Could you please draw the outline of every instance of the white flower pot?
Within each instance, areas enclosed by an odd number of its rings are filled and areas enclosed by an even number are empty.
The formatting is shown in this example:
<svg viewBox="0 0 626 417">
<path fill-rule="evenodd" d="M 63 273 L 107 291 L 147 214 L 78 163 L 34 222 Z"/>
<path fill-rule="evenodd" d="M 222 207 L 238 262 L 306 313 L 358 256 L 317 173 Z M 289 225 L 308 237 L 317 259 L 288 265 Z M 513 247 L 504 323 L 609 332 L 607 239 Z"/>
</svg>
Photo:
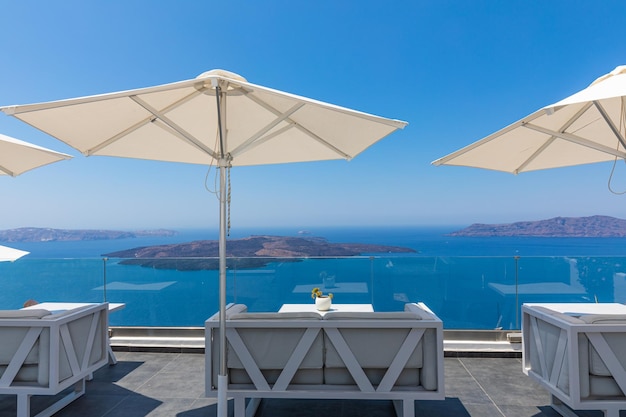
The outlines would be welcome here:
<svg viewBox="0 0 626 417">
<path fill-rule="evenodd" d="M 315 298 L 315 302 L 317 310 L 323 311 L 327 311 L 331 308 L 332 300 L 330 297 L 326 296 L 320 296 L 322 297 L 317 297 Z"/>
</svg>

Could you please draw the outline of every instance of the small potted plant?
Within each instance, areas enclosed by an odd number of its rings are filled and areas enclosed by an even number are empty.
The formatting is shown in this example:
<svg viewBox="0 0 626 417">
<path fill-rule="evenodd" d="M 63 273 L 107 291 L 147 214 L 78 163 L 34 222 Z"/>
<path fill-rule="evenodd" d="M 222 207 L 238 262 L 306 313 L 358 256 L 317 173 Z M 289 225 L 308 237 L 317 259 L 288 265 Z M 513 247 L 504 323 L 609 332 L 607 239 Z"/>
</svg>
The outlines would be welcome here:
<svg viewBox="0 0 626 417">
<path fill-rule="evenodd" d="M 320 288 L 316 287 L 311 291 L 311 297 L 315 300 L 316 308 L 321 311 L 328 311 L 331 307 L 333 295 L 332 293 L 327 294 L 329 295 L 324 295 Z"/>
</svg>

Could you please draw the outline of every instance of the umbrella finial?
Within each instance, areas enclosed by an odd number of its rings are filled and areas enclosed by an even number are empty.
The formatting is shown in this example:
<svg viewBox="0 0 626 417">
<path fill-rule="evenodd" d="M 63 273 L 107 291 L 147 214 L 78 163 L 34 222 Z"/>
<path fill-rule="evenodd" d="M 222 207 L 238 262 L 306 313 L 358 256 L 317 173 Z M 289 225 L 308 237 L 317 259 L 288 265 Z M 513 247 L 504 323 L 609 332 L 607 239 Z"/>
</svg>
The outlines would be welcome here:
<svg viewBox="0 0 626 417">
<path fill-rule="evenodd" d="M 236 73 L 220 69 L 212 69 L 214 70 L 207 71 L 203 73 L 196 77 L 198 79 L 207 77 L 212 76 L 217 76 L 243 82 L 248 82 L 245 78 Z"/>
</svg>

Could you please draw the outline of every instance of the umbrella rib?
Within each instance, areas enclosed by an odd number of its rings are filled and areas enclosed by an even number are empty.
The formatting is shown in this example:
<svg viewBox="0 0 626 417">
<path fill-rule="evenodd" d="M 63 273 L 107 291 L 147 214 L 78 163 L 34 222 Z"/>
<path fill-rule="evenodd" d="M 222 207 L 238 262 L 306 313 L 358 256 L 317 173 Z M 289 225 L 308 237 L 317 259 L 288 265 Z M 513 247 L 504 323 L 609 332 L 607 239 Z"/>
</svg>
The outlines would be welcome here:
<svg viewBox="0 0 626 417">
<path fill-rule="evenodd" d="M 533 161 L 547 148 L 556 140 L 556 136 L 552 135 L 549 139 L 544 142 L 538 149 L 517 168 L 512 172 L 516 175 L 523 171 L 529 164 Z M 526 125 L 521 125 L 524 126 Z"/>
<path fill-rule="evenodd" d="M 240 153 L 244 152 L 250 148 L 256 146 L 255 143 L 261 138 L 268 132 L 280 123 L 288 119 L 291 115 L 304 106 L 304 103 L 301 102 L 296 104 L 288 110 L 282 114 L 249 138 L 236 148 L 230 152 L 233 158 Z M 261 143 L 265 141 L 262 139 Z"/>
<path fill-rule="evenodd" d="M 550 135 L 550 137 L 528 158 L 516 169 L 512 173 L 516 174 L 520 173 L 546 149 L 558 138 L 554 135 Z M 560 132 L 564 132 L 580 117 L 591 107 L 591 103 L 587 103 L 582 107 L 561 127 Z M 526 126 L 523 123 L 522 126 Z"/>
<path fill-rule="evenodd" d="M 626 142 L 624 138 L 619 130 L 614 124 L 606 112 L 601 103 L 594 99 L 593 103 L 600 113 L 615 135 L 622 146 L 626 149 Z"/>
<path fill-rule="evenodd" d="M 304 133 L 324 146 L 330 149 L 339 155 L 343 158 L 348 160 L 352 159 L 352 156 L 344 152 L 328 142 L 323 139 L 300 124 L 290 118 L 285 118 L 286 121 L 292 124 L 292 126 L 300 130 Z M 256 103 L 278 116 L 282 114 L 281 112 L 257 97 L 248 93 L 245 95 Z"/>
<path fill-rule="evenodd" d="M 165 124 L 169 128 L 176 132 L 178 137 L 183 139 L 197 148 L 202 151 L 217 159 L 218 157 L 215 152 L 180 126 L 163 114 L 163 112 L 156 109 L 137 96 L 128 96 L 134 101 L 149 112 L 155 117 Z M 180 101 L 174 105 L 170 106 L 164 111 L 168 111 L 173 108 L 179 105 Z M 196 95 L 202 92 L 198 90 L 190 96 Z"/>
<path fill-rule="evenodd" d="M 309 136 L 345 159 L 351 160 L 353 156 L 349 155 L 320 137 L 303 126 L 295 122 L 295 127 L 303 132 Z"/>
<path fill-rule="evenodd" d="M 248 151 L 280 135 L 294 126 L 291 123 L 257 140 L 252 143 L 247 147 L 240 151 Z M 236 155 L 235 151 L 228 154 L 230 154 L 234 161 Z M 241 146 L 236 149 L 241 149 Z"/>
<path fill-rule="evenodd" d="M 108 146 L 127 135 L 147 124 L 155 121 L 155 118 L 160 118 L 159 114 L 154 113 L 152 108 L 146 108 L 147 104 L 142 100 L 138 99 L 136 96 L 130 95 L 132 96 L 126 96 L 146 110 L 151 113 L 151 116 L 145 118 L 112 137 L 83 152 L 84 155 L 89 156 L 94 155 L 102 149 Z M 195 91 L 192 93 L 163 109 L 160 113 L 167 112 L 177 107 L 202 93 L 202 89 Z M 179 135 L 183 140 L 187 140 L 187 138 Z M 172 130 L 174 132 L 178 134 L 178 131 Z"/>
<path fill-rule="evenodd" d="M 477 148 L 498 138 L 506 133 L 519 127 L 526 121 L 531 121 L 539 117 L 543 114 L 541 111 L 537 111 L 526 118 L 520 121 L 514 123 L 478 141 L 468 145 L 456 151 L 438 159 L 431 163 L 436 166 L 445 165 L 449 162 L 452 161 L 458 157 L 470 152 Z M 449 163 L 454 165 L 454 162 Z"/>
<path fill-rule="evenodd" d="M 95 155 L 97 152 L 115 142 L 130 133 L 136 130 L 150 122 L 154 120 L 154 116 L 150 116 L 142 120 L 126 129 L 93 147 L 83 152 L 84 155 L 88 156 Z"/>
<path fill-rule="evenodd" d="M 587 147 L 615 156 L 626 159 L 626 153 L 611 148 L 588 140 L 575 135 L 564 132 L 557 132 L 540 126 L 534 125 L 528 123 L 524 123 L 523 126 L 527 128 L 551 135 L 561 139 Z"/>
</svg>

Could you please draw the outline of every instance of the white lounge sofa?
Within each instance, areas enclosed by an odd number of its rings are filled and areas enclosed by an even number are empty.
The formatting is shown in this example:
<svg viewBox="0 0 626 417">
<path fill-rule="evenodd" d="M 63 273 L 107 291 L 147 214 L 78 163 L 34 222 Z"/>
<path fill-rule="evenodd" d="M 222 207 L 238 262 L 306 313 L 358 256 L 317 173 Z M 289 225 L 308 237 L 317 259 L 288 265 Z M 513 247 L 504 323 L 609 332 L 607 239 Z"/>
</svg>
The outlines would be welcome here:
<svg viewBox="0 0 626 417">
<path fill-rule="evenodd" d="M 234 417 L 253 416 L 262 398 L 367 399 L 393 400 L 398 416 L 415 416 L 414 400 L 445 400 L 443 358 L 443 323 L 425 305 L 409 303 L 403 312 L 329 312 L 323 316 L 314 312 L 292 313 L 248 313 L 245 305 L 239 304 L 231 305 L 227 310 L 227 363 L 229 378 L 227 396 L 235 401 Z M 219 367 L 219 313 L 206 320 L 206 396 L 217 397 L 217 375 Z M 245 399 L 250 399 L 246 410 Z"/>
<path fill-rule="evenodd" d="M 552 407 L 563 416 L 578 416 L 571 410 L 603 410 L 606 417 L 619 417 L 619 410 L 626 410 L 626 314 L 579 314 L 557 311 L 538 305 L 522 305 L 523 372 L 543 386 L 552 394 Z"/>
<path fill-rule="evenodd" d="M 95 371 L 108 363 L 108 305 L 103 303 L 54 314 L 46 310 L 36 309 L 14 310 L 0 310 L 0 394 L 13 394 L 17 396 L 17 417 L 31 417 L 30 404 L 30 397 L 34 395 L 55 395 L 74 386 L 70 392 L 38 414 L 37 417 L 45 417 L 50 416 L 85 393 L 85 382 Z"/>
</svg>

